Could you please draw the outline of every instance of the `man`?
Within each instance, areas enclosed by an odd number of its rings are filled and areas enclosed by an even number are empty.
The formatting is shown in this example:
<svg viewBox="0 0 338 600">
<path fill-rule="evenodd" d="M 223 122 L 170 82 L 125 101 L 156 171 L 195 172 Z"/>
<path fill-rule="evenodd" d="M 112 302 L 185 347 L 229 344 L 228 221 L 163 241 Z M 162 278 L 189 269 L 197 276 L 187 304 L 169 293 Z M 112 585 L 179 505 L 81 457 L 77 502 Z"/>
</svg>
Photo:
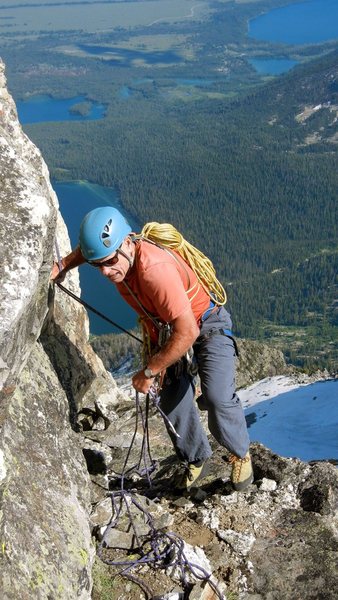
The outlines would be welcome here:
<svg viewBox="0 0 338 600">
<path fill-rule="evenodd" d="M 136 373 L 132 378 L 133 387 L 139 392 L 148 393 L 157 376 L 162 375 L 161 406 L 179 436 L 167 428 L 178 456 L 185 464 L 186 470 L 176 487 L 188 490 L 195 486 L 205 473 L 205 463 L 212 453 L 208 440 L 200 421 L 195 401 L 194 377 L 189 373 L 188 364 L 183 358 L 192 346 L 200 378 L 202 395 L 197 400 L 200 409 L 208 411 L 208 422 L 209 430 L 220 444 L 229 450 L 232 467 L 231 480 L 235 490 L 244 490 L 254 480 L 249 450 L 249 440 L 243 411 L 238 397 L 235 392 L 235 347 L 231 332 L 231 321 L 229 313 L 222 307 L 216 305 L 200 283 L 194 272 L 178 253 L 133 235 L 129 225 L 119 211 L 111 207 L 101 207 L 88 213 L 81 224 L 78 247 L 62 260 L 62 271 L 55 262 L 51 276 L 52 280 L 61 281 L 69 270 L 86 262 L 97 268 L 114 284 L 127 303 L 133 307 L 140 316 L 154 350 L 150 355 L 146 368 Z M 169 330 L 171 334 L 164 339 L 158 340 Z"/>
</svg>

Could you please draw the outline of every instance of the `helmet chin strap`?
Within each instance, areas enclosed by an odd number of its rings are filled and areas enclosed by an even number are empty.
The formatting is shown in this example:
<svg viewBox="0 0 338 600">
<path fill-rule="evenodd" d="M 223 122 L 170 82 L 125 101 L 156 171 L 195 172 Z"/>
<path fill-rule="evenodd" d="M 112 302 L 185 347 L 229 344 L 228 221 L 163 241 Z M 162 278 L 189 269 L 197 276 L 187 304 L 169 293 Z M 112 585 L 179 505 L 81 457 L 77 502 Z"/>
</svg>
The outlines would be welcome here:
<svg viewBox="0 0 338 600">
<path fill-rule="evenodd" d="M 131 257 L 124 252 L 123 250 L 119 249 L 117 249 L 117 253 L 120 254 L 126 258 L 129 263 L 130 267 L 132 267 L 134 263 L 134 257 Z"/>
</svg>

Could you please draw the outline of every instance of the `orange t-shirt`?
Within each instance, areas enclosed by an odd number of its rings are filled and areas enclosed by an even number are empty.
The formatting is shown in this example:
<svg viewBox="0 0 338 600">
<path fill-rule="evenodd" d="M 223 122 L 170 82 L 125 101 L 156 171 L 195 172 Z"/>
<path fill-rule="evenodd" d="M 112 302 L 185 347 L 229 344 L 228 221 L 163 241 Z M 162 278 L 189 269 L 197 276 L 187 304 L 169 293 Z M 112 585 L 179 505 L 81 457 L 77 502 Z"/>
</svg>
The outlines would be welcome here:
<svg viewBox="0 0 338 600">
<path fill-rule="evenodd" d="M 197 322 L 210 304 L 210 297 L 199 283 L 195 274 L 189 266 L 176 252 L 170 251 L 170 252 L 144 240 L 138 240 L 136 244 L 135 261 L 133 266 L 127 274 L 125 281 L 140 302 L 151 315 L 159 319 L 164 323 L 170 323 L 184 312 L 190 305 Z M 144 320 L 152 340 L 156 342 L 158 334 L 157 329 L 122 282 L 115 285 L 119 292 L 126 301 Z M 173 258 L 172 252 L 177 258 Z"/>
</svg>

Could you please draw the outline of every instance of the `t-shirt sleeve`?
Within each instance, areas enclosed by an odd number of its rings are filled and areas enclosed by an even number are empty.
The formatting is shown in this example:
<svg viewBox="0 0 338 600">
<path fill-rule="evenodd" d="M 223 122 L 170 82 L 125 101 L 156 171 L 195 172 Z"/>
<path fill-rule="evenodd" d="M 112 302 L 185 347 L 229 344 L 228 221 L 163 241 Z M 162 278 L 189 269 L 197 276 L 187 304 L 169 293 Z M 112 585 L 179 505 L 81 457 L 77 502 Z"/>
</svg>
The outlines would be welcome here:
<svg viewBox="0 0 338 600">
<path fill-rule="evenodd" d="M 156 309 L 156 313 L 161 320 L 165 322 L 171 322 L 182 314 L 190 305 L 181 277 L 177 269 L 176 265 L 166 262 L 162 262 L 150 267 L 143 273 L 144 292 Z"/>
</svg>

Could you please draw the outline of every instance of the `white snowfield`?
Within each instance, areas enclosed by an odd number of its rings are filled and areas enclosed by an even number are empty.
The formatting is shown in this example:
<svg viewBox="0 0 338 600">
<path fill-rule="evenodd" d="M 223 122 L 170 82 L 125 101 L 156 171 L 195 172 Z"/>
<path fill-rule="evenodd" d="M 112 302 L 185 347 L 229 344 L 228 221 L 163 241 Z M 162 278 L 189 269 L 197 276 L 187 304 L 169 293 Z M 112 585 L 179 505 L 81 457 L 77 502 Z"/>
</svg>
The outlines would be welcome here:
<svg viewBox="0 0 338 600">
<path fill-rule="evenodd" d="M 338 460 L 338 379 L 318 381 L 311 383 L 300 383 L 291 377 L 279 376 L 271 378 L 267 378 L 243 390 L 239 390 L 238 394 L 242 402 L 246 417 L 249 417 L 249 433 L 251 441 L 259 441 L 280 455 L 287 457 L 296 457 L 306 461 L 312 460 L 331 459 Z"/>
</svg>

